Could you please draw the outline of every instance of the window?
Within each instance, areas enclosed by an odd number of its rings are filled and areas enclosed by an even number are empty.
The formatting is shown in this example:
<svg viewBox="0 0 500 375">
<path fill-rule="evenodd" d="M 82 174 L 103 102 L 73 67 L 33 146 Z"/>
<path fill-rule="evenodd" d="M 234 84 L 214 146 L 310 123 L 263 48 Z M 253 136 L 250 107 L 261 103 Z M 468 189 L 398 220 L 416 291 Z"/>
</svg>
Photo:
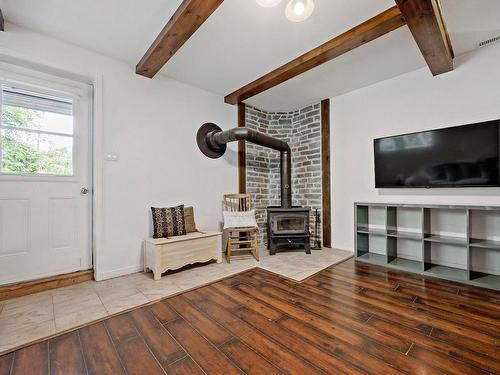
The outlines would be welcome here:
<svg viewBox="0 0 500 375">
<path fill-rule="evenodd" d="M 73 146 L 74 142 L 73 103 L 72 98 L 54 96 L 39 92 L 2 85 L 1 90 L 0 154 L 0 173 L 5 174 L 40 175 L 73 176 Z"/>
</svg>

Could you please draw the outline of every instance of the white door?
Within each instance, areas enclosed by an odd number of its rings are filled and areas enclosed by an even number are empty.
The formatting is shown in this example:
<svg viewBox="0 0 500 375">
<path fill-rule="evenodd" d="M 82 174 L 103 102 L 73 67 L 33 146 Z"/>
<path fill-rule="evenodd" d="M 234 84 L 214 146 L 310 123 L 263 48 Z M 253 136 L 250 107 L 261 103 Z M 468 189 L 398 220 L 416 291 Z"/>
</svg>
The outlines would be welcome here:
<svg viewBox="0 0 500 375">
<path fill-rule="evenodd" d="M 39 74 L 27 75 L 0 70 L 1 95 L 0 100 L 1 111 L 0 134 L 0 285 L 67 273 L 92 268 L 91 238 L 91 131 L 91 86 L 54 78 Z"/>
</svg>

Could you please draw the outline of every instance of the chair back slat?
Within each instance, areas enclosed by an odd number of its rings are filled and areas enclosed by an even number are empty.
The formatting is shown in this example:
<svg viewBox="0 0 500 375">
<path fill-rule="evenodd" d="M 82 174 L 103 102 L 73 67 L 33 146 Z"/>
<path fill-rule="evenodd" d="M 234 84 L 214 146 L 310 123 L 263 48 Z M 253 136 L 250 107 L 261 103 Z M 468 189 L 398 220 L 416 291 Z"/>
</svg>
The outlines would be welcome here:
<svg viewBox="0 0 500 375">
<path fill-rule="evenodd" d="M 253 209 L 253 202 L 250 194 L 224 194 L 224 210 L 227 211 L 237 212 L 248 211 Z"/>
</svg>

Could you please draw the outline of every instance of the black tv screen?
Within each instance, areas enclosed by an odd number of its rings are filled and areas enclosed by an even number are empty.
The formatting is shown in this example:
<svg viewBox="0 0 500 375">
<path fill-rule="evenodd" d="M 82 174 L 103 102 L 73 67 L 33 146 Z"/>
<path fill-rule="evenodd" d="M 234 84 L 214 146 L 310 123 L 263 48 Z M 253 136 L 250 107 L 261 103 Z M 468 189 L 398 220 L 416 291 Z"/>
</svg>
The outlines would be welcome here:
<svg viewBox="0 0 500 375">
<path fill-rule="evenodd" d="M 499 170 L 500 132 L 500 120 L 486 122 L 382 138 L 374 139 L 375 163 L 375 184 L 377 188 L 417 187 L 491 187 L 500 186 Z"/>
</svg>

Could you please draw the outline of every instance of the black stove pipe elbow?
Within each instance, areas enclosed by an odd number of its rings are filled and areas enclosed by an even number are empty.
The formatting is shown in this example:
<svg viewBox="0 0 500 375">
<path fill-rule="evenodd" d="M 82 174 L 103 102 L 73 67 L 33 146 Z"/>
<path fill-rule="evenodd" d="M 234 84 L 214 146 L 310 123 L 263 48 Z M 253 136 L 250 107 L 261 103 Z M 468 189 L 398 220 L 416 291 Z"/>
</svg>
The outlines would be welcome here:
<svg viewBox="0 0 500 375">
<path fill-rule="evenodd" d="M 197 135 L 197 142 L 200 149 L 205 155 L 211 158 L 220 158 L 225 152 L 227 143 L 238 141 L 245 141 L 273 149 L 280 152 L 281 199 L 281 208 L 292 208 L 291 185 L 291 150 L 288 144 L 283 141 L 251 129 L 240 127 L 223 131 L 216 125 L 212 123 L 206 123 L 199 128 Z"/>
</svg>

